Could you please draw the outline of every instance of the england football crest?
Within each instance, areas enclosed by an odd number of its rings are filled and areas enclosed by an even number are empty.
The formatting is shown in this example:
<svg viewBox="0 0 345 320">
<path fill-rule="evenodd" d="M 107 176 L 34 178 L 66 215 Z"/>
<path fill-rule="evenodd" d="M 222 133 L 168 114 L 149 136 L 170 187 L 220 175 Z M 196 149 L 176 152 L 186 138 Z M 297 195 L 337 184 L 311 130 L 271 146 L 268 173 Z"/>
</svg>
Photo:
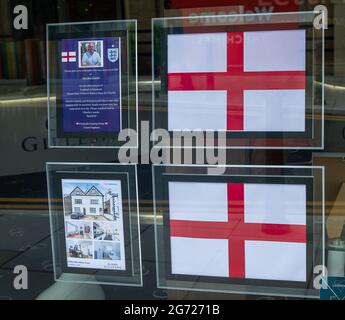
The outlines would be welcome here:
<svg viewBox="0 0 345 320">
<path fill-rule="evenodd" d="M 118 60 L 119 56 L 119 49 L 117 48 L 109 48 L 108 51 L 108 58 L 110 62 L 114 63 Z"/>
</svg>

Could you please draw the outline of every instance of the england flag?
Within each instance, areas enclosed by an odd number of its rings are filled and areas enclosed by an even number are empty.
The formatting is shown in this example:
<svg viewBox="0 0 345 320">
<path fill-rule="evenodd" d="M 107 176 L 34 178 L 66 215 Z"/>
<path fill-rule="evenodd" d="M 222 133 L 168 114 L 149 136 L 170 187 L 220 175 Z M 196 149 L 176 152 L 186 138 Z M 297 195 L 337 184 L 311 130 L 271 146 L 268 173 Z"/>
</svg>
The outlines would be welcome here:
<svg viewBox="0 0 345 320">
<path fill-rule="evenodd" d="M 179 34 L 168 34 L 168 126 L 170 131 L 187 129 L 192 130 L 210 130 L 246 132 L 304 132 L 305 128 L 306 44 L 306 30 L 278 30 L 272 31 Z"/>
<path fill-rule="evenodd" d="M 306 184 L 222 183 L 182 182 L 169 182 L 169 199 L 171 262 L 172 274 L 270 280 L 305 282 L 307 273 L 306 216 Z"/>
<path fill-rule="evenodd" d="M 65 52 L 61 52 L 61 59 L 62 63 L 67 63 L 76 62 L 77 60 L 76 56 L 76 52 L 67 52 L 63 51 Z"/>
</svg>

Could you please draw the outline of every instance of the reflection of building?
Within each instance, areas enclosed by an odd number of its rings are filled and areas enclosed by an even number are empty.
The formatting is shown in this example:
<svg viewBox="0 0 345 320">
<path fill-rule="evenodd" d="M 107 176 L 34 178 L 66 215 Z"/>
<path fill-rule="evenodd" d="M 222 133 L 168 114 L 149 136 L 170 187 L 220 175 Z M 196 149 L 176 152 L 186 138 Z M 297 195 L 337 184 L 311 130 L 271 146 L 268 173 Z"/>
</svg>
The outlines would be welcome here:
<svg viewBox="0 0 345 320">
<path fill-rule="evenodd" d="M 112 193 L 111 190 L 107 190 L 109 191 L 105 194 L 104 201 L 104 211 L 105 215 L 110 215 L 112 220 L 118 220 L 120 217 L 120 201 L 118 193 Z"/>
<path fill-rule="evenodd" d="M 80 187 L 76 187 L 69 195 L 64 198 L 64 202 L 66 213 L 72 213 L 80 214 L 83 216 L 88 215 L 92 215 L 96 216 L 99 215 L 103 215 L 104 211 L 104 206 L 103 208 L 104 201 L 104 197 L 102 193 L 93 185 L 87 192 L 82 191 Z"/>
</svg>

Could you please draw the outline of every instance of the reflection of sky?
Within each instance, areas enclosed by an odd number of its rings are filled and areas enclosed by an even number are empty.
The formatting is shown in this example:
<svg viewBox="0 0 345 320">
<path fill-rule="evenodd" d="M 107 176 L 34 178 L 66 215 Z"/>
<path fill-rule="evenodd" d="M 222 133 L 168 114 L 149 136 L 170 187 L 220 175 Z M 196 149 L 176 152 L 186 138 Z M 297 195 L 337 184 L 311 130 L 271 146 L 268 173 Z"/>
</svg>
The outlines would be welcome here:
<svg viewBox="0 0 345 320">
<path fill-rule="evenodd" d="M 77 180 L 63 179 L 62 181 L 63 195 L 67 195 L 69 194 L 77 187 L 81 188 L 84 192 L 88 191 L 91 187 L 95 186 L 98 190 L 104 194 L 105 194 L 110 188 L 112 192 L 119 192 L 120 182 L 121 181 L 107 180 Z"/>
</svg>

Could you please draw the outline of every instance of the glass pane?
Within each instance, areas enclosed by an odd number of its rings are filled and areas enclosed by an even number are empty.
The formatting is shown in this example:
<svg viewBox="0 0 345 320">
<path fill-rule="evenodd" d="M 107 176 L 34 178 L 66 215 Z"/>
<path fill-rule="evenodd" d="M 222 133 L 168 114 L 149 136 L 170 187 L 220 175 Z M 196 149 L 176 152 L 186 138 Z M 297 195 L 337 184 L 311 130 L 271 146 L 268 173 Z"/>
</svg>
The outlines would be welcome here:
<svg viewBox="0 0 345 320">
<path fill-rule="evenodd" d="M 48 123 L 49 147 L 118 147 L 123 144 L 118 138 L 120 131 L 125 128 L 137 129 L 137 91 L 136 32 L 137 28 L 135 20 L 102 22 L 61 24 L 47 24 L 48 91 Z"/>
<path fill-rule="evenodd" d="M 138 210 L 136 176 L 136 165 L 123 166 L 114 164 L 79 164 L 47 163 L 47 170 L 49 197 L 51 230 L 53 249 L 54 273 L 56 281 L 107 284 L 135 286 L 142 286 L 139 215 Z"/>
<path fill-rule="evenodd" d="M 214 131 L 218 133 L 221 145 L 230 148 L 266 148 L 323 149 L 323 60 L 324 40 L 323 29 L 319 30 L 314 27 L 315 16 L 313 12 L 291 12 L 291 13 L 202 16 L 197 15 L 185 17 L 153 19 L 153 80 L 161 85 L 155 87 L 153 118 L 155 128 L 166 128 L 170 133 L 172 138 L 182 131 Z M 167 148 L 173 144 L 168 142 Z"/>
<path fill-rule="evenodd" d="M 300 297 L 319 297 L 319 291 L 314 285 L 314 267 L 324 265 L 324 235 L 323 182 L 323 167 L 245 166 L 226 166 L 221 173 L 212 172 L 212 167 L 196 166 L 168 166 L 153 166 L 153 172 L 155 187 L 155 223 L 157 254 L 158 284 L 160 288 L 251 294 L 259 294 Z"/>
</svg>

